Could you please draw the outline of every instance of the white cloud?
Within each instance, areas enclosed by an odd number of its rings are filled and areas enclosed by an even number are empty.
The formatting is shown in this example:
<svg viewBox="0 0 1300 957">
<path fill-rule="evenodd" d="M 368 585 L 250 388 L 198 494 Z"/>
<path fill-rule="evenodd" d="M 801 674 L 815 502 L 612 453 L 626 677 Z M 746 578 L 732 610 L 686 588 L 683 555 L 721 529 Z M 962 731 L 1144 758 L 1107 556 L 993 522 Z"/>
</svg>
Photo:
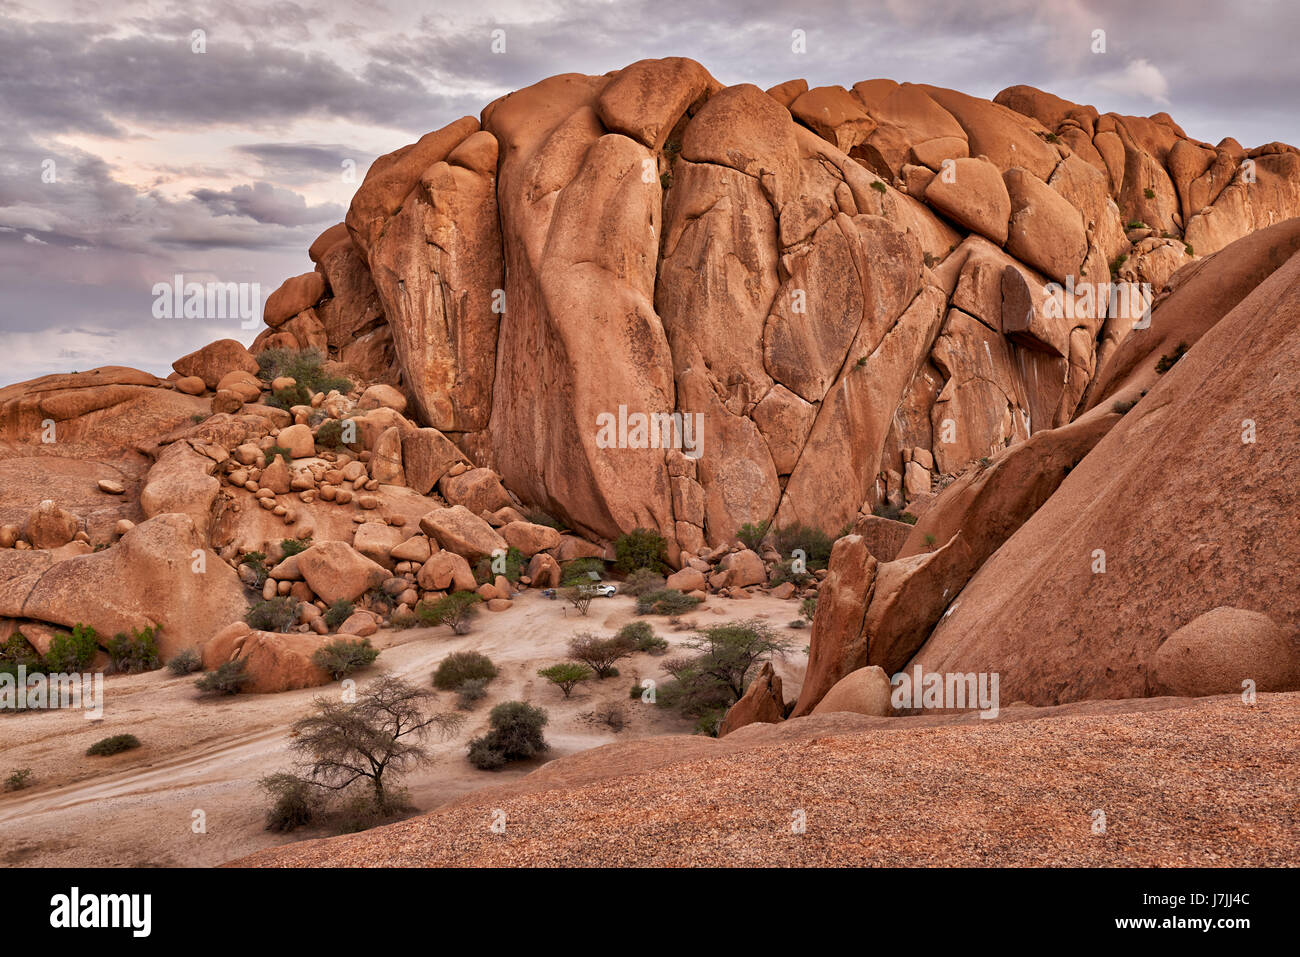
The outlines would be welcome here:
<svg viewBox="0 0 1300 957">
<path fill-rule="evenodd" d="M 1130 61 L 1121 72 L 1111 74 L 1098 80 L 1098 86 L 1117 93 L 1141 96 L 1161 104 L 1168 105 L 1169 84 L 1160 69 L 1144 58 L 1139 58 Z"/>
</svg>

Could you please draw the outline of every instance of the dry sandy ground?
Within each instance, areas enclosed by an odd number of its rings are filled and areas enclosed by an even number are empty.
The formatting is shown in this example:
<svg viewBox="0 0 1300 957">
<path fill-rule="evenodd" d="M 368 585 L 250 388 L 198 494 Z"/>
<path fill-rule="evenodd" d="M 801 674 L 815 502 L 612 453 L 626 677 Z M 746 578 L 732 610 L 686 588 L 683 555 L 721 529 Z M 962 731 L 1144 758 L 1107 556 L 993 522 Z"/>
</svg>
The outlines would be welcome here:
<svg viewBox="0 0 1300 957">
<path fill-rule="evenodd" d="M 107 678 L 104 720 L 89 722 L 81 712 L 61 711 L 0 715 L 0 778 L 23 766 L 33 769 L 32 787 L 17 793 L 0 793 L 0 866 L 172 866 L 213 865 L 291 840 L 263 829 L 266 800 L 255 781 L 289 765 L 287 726 L 308 711 L 313 696 L 338 693 L 338 685 L 274 695 L 200 699 L 191 679 L 160 672 Z M 487 654 L 502 671 L 454 739 L 432 744 L 436 762 L 403 778 L 415 807 L 424 812 L 481 788 L 522 777 L 544 762 L 527 762 L 496 772 L 477 771 L 465 760 L 466 742 L 486 731 L 488 710 L 501 700 L 525 700 L 546 708 L 551 719 L 546 731 L 551 759 L 617 741 L 690 731 L 690 725 L 662 709 L 628 699 L 632 682 L 642 677 L 661 677 L 658 658 L 642 654 L 620 663 L 621 676 L 579 686 L 570 700 L 535 674 L 538 668 L 564 660 L 568 638 L 582 630 L 610 633 L 635 618 L 633 598 L 597 599 L 586 619 L 535 593 L 524 593 L 506 613 L 480 613 L 471 635 L 453 636 L 447 628 L 382 632 L 372 640 L 384 650 L 373 671 L 390 670 L 426 687 L 436 663 L 453 650 L 474 649 Z M 764 615 L 781 628 L 797 616 L 798 603 L 762 597 L 743 601 L 714 600 L 686 618 L 705 624 Z M 797 693 L 806 660 L 807 631 L 790 631 L 796 650 L 777 668 L 787 682 L 787 697 Z M 129 732 L 141 739 L 142 748 L 105 759 L 84 756 L 87 746 L 104 736 Z M 622 705 L 629 721 L 618 735 L 589 717 L 608 704 Z M 676 650 L 691 633 L 673 631 L 664 618 L 649 619 Z M 455 709 L 455 695 L 441 694 L 439 708 Z M 206 833 L 195 833 L 195 811 L 202 811 Z M 305 830 L 292 836 L 297 839 L 325 833 Z"/>
<path fill-rule="evenodd" d="M 454 802 L 429 815 L 358 835 L 283 847 L 237 863 L 267 866 L 1007 866 L 1297 866 L 1300 858 L 1300 693 L 1263 695 L 1249 708 L 1235 696 L 1092 703 L 1048 709 L 1012 708 L 1004 720 L 939 726 L 934 719 L 861 719 L 849 715 L 803 718 L 775 726 L 751 726 L 719 742 L 670 738 L 612 746 L 549 765 L 538 775 Z M 507 827 L 499 834 L 490 825 L 503 814 Z"/>
</svg>

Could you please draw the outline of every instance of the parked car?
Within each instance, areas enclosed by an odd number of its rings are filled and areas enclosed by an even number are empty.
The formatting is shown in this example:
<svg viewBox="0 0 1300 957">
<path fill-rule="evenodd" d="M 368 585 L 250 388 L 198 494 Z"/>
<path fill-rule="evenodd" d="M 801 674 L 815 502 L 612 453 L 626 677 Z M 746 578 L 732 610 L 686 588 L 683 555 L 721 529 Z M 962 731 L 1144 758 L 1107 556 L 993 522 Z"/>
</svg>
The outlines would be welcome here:
<svg viewBox="0 0 1300 957">
<path fill-rule="evenodd" d="M 617 592 L 617 586 L 610 583 L 603 583 L 593 586 L 593 591 L 596 596 L 601 597 L 613 597 Z"/>
</svg>

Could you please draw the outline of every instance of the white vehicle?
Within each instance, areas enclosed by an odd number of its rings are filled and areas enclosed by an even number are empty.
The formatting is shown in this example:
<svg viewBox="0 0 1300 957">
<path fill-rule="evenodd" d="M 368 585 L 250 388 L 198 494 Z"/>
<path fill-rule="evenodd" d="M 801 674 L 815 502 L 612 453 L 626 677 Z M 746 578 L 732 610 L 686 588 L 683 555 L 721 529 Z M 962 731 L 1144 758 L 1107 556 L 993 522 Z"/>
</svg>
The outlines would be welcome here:
<svg viewBox="0 0 1300 957">
<path fill-rule="evenodd" d="M 603 583 L 592 586 L 593 593 L 599 597 L 613 597 L 617 592 L 617 586 L 609 583 Z"/>
</svg>

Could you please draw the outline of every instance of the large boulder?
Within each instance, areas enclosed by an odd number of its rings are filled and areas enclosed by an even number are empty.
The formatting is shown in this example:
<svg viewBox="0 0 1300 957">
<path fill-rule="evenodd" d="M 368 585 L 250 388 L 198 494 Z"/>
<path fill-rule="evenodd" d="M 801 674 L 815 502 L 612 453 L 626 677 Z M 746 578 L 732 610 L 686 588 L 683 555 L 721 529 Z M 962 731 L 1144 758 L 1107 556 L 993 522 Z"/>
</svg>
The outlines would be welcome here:
<svg viewBox="0 0 1300 957">
<path fill-rule="evenodd" d="M 416 579 L 422 589 L 429 590 L 475 591 L 478 585 L 469 564 L 462 556 L 453 552 L 444 550 L 434 554 L 423 564 Z"/>
<path fill-rule="evenodd" d="M 821 714 L 831 712 L 848 712 L 872 716 L 890 716 L 892 712 L 890 678 L 880 666 L 872 665 L 852 672 L 837 682 L 813 709 L 812 714 Z"/>
<path fill-rule="evenodd" d="M 316 595 L 329 604 L 342 599 L 354 600 L 373 588 L 378 588 L 389 576 L 389 572 L 381 565 L 363 555 L 345 541 L 322 541 L 297 554 L 298 568 L 307 584 Z"/>
<path fill-rule="evenodd" d="M 548 526 L 522 521 L 514 521 L 503 525 L 498 531 L 509 547 L 517 548 L 525 557 L 530 557 L 539 552 L 557 548 L 561 541 L 561 535 L 557 530 Z"/>
<path fill-rule="evenodd" d="M 764 662 L 759 672 L 740 699 L 728 710 L 718 729 L 718 737 L 722 737 L 739 728 L 754 723 L 775 723 L 784 720 L 785 708 L 780 677 L 776 675 L 770 662 Z"/>
<path fill-rule="evenodd" d="M 462 556 L 472 562 L 491 555 L 496 550 L 506 550 L 508 546 L 502 536 L 485 521 L 462 505 L 434 510 L 420 518 L 420 529 L 443 548 Z"/>
<path fill-rule="evenodd" d="M 203 667 L 212 670 L 227 662 L 242 659 L 245 673 L 251 680 L 241 689 L 246 693 L 274 693 L 329 684 L 330 675 L 312 660 L 314 654 L 324 643 L 324 639 L 314 634 L 282 634 L 253 630 L 240 621 L 225 628 L 202 648 Z"/>
<path fill-rule="evenodd" d="M 1294 690 L 1300 683 L 1300 651 L 1293 636 L 1289 635 L 1266 614 L 1234 607 L 1222 606 L 1202 614 L 1175 631 L 1157 648 L 1150 663 L 1152 688 L 1163 693 L 1186 696 L 1241 693 L 1251 681 L 1253 689 L 1262 692 Z"/>
<path fill-rule="evenodd" d="M 185 648 L 201 645 L 228 621 L 242 618 L 248 606 L 237 572 L 206 548 L 206 541 L 187 514 L 166 513 L 134 526 L 112 548 L 54 563 L 34 583 L 22 607 L 23 616 L 68 627 L 81 622 L 93 626 L 104 640 L 119 632 L 152 625 L 159 627 L 159 650 L 165 659 Z"/>
<path fill-rule="evenodd" d="M 78 530 L 79 524 L 76 516 L 53 501 L 48 499 L 43 501 L 29 514 L 23 530 L 24 539 L 35 549 L 54 549 L 71 542 Z"/>
<path fill-rule="evenodd" d="M 439 491 L 450 506 L 463 506 L 476 515 L 486 512 L 494 512 L 513 503 L 496 473 L 487 468 L 469 469 L 455 476 L 444 476 L 439 483 Z"/>
<path fill-rule="evenodd" d="M 207 389 L 215 391 L 223 377 L 234 371 L 243 371 L 255 376 L 259 369 L 257 361 L 240 342 L 232 339 L 220 339 L 174 361 L 173 368 L 181 376 L 195 376 L 202 379 Z"/>
</svg>

